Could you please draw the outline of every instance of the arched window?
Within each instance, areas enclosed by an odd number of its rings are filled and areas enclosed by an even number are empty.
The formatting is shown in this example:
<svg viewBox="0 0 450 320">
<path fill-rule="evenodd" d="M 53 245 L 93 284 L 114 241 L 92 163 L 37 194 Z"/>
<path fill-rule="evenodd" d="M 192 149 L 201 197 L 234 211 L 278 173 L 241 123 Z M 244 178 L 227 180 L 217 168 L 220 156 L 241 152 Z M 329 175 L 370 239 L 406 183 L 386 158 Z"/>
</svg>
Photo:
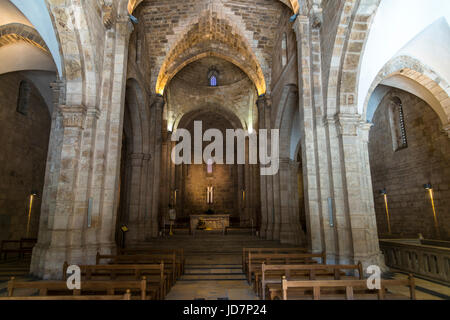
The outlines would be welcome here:
<svg viewBox="0 0 450 320">
<path fill-rule="evenodd" d="M 287 34 L 285 33 L 283 33 L 281 45 L 282 55 L 281 54 L 282 63 L 282 67 L 285 67 L 287 63 L 288 59 L 287 46 Z"/>
<path fill-rule="evenodd" d="M 209 86 L 214 87 L 218 86 L 218 78 L 219 74 L 216 68 L 211 68 L 208 73 L 208 84 Z"/>
<path fill-rule="evenodd" d="M 19 89 L 18 99 L 16 111 L 21 114 L 26 115 L 28 110 L 31 91 L 31 86 L 29 82 L 24 80 L 20 82 Z"/>
<path fill-rule="evenodd" d="M 393 144 L 394 152 L 402 149 L 407 148 L 407 139 L 405 123 L 402 101 L 397 97 L 391 99 L 389 107 L 389 119 Z"/>
</svg>

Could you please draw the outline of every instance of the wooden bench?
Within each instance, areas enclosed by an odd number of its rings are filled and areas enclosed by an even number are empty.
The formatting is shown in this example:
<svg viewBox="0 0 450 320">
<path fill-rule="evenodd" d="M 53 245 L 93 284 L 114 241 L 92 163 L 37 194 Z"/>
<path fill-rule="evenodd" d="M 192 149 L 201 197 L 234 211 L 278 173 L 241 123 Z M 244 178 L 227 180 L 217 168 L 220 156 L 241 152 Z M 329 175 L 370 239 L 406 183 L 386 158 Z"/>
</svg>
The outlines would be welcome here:
<svg viewBox="0 0 450 320">
<path fill-rule="evenodd" d="M 125 294 L 121 295 L 83 295 L 76 296 L 78 295 L 56 296 L 39 296 L 17 297 L 0 297 L 0 301 L 4 300 L 25 301 L 35 301 L 35 300 L 39 301 L 56 300 L 76 301 L 99 300 L 131 300 L 131 293 L 129 289 L 127 289 Z"/>
<path fill-rule="evenodd" d="M 19 240 L 4 240 L 1 242 L 0 249 L 0 259 L 3 257 L 6 261 L 8 253 L 17 253 L 20 260 L 21 259 L 28 253 L 31 254 L 33 248 L 37 241 L 37 239 L 23 238 Z"/>
<path fill-rule="evenodd" d="M 84 293 L 106 293 L 107 296 L 115 295 L 116 291 L 120 291 L 126 293 L 128 289 L 130 292 L 139 292 L 141 300 L 147 300 L 147 281 L 145 276 L 141 280 L 119 281 L 81 281 L 81 289 L 69 290 L 66 281 L 16 281 L 13 276 L 8 283 L 8 297 L 14 297 L 14 293 L 16 289 L 30 289 L 39 291 L 39 296 L 48 296 L 49 292 L 67 296 L 68 294 L 72 293 L 72 295 L 80 296 Z"/>
<path fill-rule="evenodd" d="M 357 279 L 362 280 L 364 275 L 361 261 L 357 265 L 324 265 L 320 264 L 306 265 L 266 265 L 264 262 L 261 267 L 261 275 L 256 273 L 255 277 L 257 285 L 257 293 L 262 299 L 266 299 L 266 288 L 268 291 L 270 300 L 274 300 L 277 296 L 281 298 L 282 293 L 281 282 L 282 276 L 284 276 L 289 280 L 311 280 L 324 279 L 341 280 L 341 278 L 350 279 Z M 358 276 L 348 276 L 347 273 L 356 273 L 357 272 Z"/>
<path fill-rule="evenodd" d="M 383 300 L 387 298 L 397 300 L 409 299 L 416 300 L 415 289 L 415 281 L 411 274 L 408 279 L 402 280 L 381 280 L 381 289 L 368 290 L 366 280 L 324 280 L 302 281 L 289 281 L 283 276 L 282 282 L 283 300 L 300 300 L 304 299 L 323 300 L 327 299 L 334 300 Z M 388 287 L 409 286 L 409 297 L 390 293 L 387 289 Z M 311 290 L 292 294 L 288 292 L 288 288 L 294 288 L 309 289 Z M 325 288 L 329 292 L 322 294 Z"/>
<path fill-rule="evenodd" d="M 243 248 L 242 257 L 242 269 L 244 273 L 247 273 L 248 258 L 248 254 L 249 252 L 256 253 L 307 253 L 307 249 L 305 248 Z"/>
<path fill-rule="evenodd" d="M 149 265 L 145 264 L 131 265 L 83 265 L 79 266 L 81 273 L 82 281 L 101 280 L 138 280 L 145 276 L 147 281 L 147 291 L 150 295 L 151 298 L 158 299 L 163 299 L 168 291 L 168 278 L 165 274 L 164 269 L 164 263 L 162 262 L 159 264 L 153 264 Z M 63 279 L 67 280 L 67 268 L 69 265 L 66 261 L 63 266 Z"/>
<path fill-rule="evenodd" d="M 20 247 L 21 255 L 22 259 L 26 254 L 32 254 L 32 251 L 37 242 L 37 239 L 33 238 L 22 238 L 20 241 Z"/>
<path fill-rule="evenodd" d="M 168 286 L 170 287 L 175 283 L 177 278 L 181 275 L 180 272 L 179 266 L 177 266 L 175 253 L 167 254 L 131 255 L 102 255 L 99 253 L 97 253 L 96 260 L 96 264 L 98 265 L 103 261 L 101 260 L 106 260 L 107 263 L 116 265 L 117 264 L 158 264 L 163 262 L 165 266 L 165 272 L 168 274 L 169 278 Z"/>
<path fill-rule="evenodd" d="M 0 251 L 0 257 L 1 257 L 5 260 L 7 259 L 7 255 L 10 253 L 17 253 L 19 258 L 20 256 L 21 258 L 20 241 L 21 240 L 4 240 L 1 242 Z"/>
<path fill-rule="evenodd" d="M 247 276 L 249 284 L 253 284 L 253 276 L 255 271 L 261 271 L 261 267 L 262 263 L 271 264 L 313 264 L 317 263 L 317 259 L 321 259 L 321 264 L 326 264 L 326 256 L 325 252 L 321 253 L 275 253 L 277 254 L 269 253 L 256 253 L 248 252 Z"/>
<path fill-rule="evenodd" d="M 144 248 L 118 248 L 117 250 L 117 254 L 120 255 L 139 255 L 156 254 L 160 253 L 165 254 L 170 254 L 174 252 L 175 252 L 176 258 L 176 262 L 179 267 L 181 274 L 184 274 L 185 261 L 184 250 L 183 248 L 171 249 Z"/>
</svg>

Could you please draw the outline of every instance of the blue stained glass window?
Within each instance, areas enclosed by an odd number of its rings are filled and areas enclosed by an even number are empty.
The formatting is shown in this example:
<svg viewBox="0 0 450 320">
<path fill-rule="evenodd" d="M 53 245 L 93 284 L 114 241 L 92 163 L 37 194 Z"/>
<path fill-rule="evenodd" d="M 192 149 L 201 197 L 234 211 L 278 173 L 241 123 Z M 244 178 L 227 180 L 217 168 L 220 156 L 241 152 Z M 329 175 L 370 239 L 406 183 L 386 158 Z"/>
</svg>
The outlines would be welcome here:
<svg viewBox="0 0 450 320">
<path fill-rule="evenodd" d="M 213 87 L 217 86 L 217 79 L 215 75 L 212 75 L 210 78 L 210 86 L 214 86 Z"/>
</svg>

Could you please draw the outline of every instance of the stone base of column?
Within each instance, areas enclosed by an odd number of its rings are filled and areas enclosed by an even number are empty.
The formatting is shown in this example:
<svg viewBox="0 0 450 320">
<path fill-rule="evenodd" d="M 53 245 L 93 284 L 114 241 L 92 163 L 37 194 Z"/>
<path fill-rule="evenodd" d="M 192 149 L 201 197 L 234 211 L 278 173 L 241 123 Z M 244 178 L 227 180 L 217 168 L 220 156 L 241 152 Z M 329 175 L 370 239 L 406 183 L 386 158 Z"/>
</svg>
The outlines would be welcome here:
<svg viewBox="0 0 450 320">
<path fill-rule="evenodd" d="M 114 243 L 90 245 L 81 247 L 55 247 L 43 245 L 38 243 L 35 246 L 33 250 L 30 270 L 30 274 L 44 280 L 62 280 L 63 276 L 63 265 L 65 261 L 70 265 L 95 265 L 97 252 L 104 254 L 110 254 L 115 253 L 116 247 Z"/>
<path fill-rule="evenodd" d="M 273 225 L 268 225 L 266 229 L 265 238 L 267 240 L 274 240 L 273 235 Z"/>
<path fill-rule="evenodd" d="M 299 225 L 297 229 L 295 225 L 294 225 L 287 223 L 285 223 L 280 225 L 280 242 L 283 244 L 289 244 L 301 246 L 306 244 L 304 241 L 304 236 Z"/>
</svg>

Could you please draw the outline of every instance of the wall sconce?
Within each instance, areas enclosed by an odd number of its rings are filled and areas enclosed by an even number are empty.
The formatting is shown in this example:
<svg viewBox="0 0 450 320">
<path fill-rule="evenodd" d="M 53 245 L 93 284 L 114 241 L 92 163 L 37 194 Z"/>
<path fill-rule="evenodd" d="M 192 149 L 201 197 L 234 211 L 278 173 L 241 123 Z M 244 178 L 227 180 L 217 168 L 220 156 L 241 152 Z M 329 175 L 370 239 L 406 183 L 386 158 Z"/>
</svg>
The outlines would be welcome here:
<svg viewBox="0 0 450 320">
<path fill-rule="evenodd" d="M 433 216 L 436 233 L 439 239 L 440 237 L 440 233 L 439 226 L 436 213 L 434 201 L 433 189 L 431 183 L 426 183 L 428 184 L 424 184 L 424 189 L 429 191 L 430 198 L 433 212 Z"/>
<path fill-rule="evenodd" d="M 380 194 L 384 197 L 385 206 L 386 216 L 387 218 L 388 234 L 392 234 L 391 229 L 390 216 L 388 207 L 387 192 L 386 188 L 380 190 Z"/>
<path fill-rule="evenodd" d="M 27 223 L 26 237 L 28 238 L 29 236 L 30 227 L 31 217 L 33 202 L 34 198 L 37 198 L 38 196 L 38 192 L 34 190 L 32 190 L 30 196 L 29 209 Z"/>
</svg>

